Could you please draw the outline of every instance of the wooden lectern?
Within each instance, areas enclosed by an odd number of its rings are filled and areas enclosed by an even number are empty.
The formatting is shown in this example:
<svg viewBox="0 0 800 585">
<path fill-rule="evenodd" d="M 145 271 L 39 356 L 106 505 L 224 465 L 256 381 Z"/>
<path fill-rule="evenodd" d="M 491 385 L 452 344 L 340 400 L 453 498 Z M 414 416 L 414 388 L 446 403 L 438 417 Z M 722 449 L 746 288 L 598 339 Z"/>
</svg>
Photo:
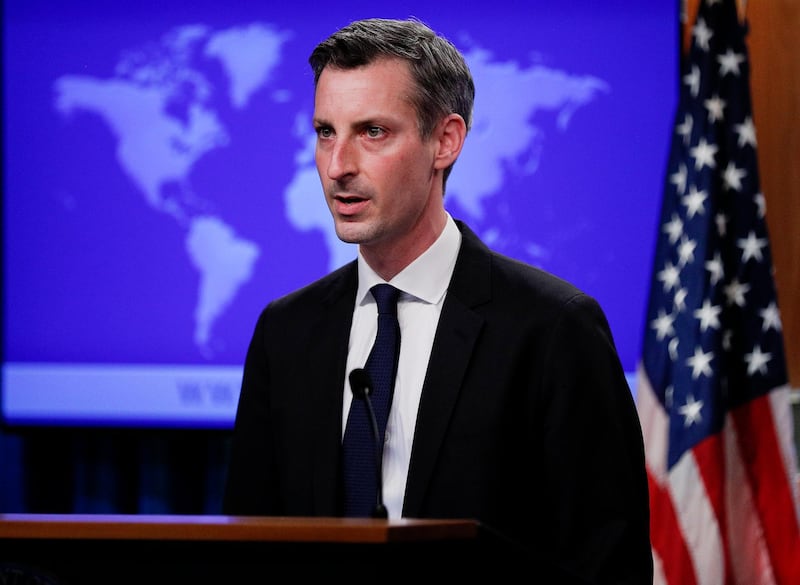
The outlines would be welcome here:
<svg viewBox="0 0 800 585">
<path fill-rule="evenodd" d="M 0 584 L 83 585 L 142 583 L 153 585 L 160 583 L 265 583 L 272 577 L 290 574 L 292 580 L 305 582 L 312 578 L 337 576 L 346 571 L 364 576 L 363 582 L 376 580 L 375 565 L 388 569 L 384 580 L 392 581 L 395 576 L 427 573 L 419 563 L 448 569 L 478 567 L 493 547 L 483 540 L 479 523 L 469 520 L 374 520 L 370 519 L 144 515 L 80 515 L 0 514 Z"/>
</svg>

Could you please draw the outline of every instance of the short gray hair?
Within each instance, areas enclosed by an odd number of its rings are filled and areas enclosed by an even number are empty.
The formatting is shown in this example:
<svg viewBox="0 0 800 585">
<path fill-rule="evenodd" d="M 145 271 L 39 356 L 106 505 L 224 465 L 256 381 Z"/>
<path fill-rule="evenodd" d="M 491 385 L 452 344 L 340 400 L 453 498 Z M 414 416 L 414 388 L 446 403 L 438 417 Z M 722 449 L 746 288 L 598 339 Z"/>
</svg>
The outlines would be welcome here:
<svg viewBox="0 0 800 585">
<path fill-rule="evenodd" d="M 434 32 L 430 27 L 416 19 L 397 20 L 391 19 L 370 18 L 353 22 L 337 31 L 316 46 L 309 58 L 316 85 L 323 70 L 328 66 L 340 69 L 350 69 L 367 65 L 381 58 L 400 58 L 408 63 L 417 90 L 411 99 L 417 114 L 419 130 L 423 139 L 429 138 L 437 123 L 444 117 L 454 112 L 464 119 L 467 129 L 471 127 L 475 90 L 473 78 L 463 56 L 449 40 Z M 445 181 L 451 170 L 452 164 L 444 173 Z"/>
</svg>

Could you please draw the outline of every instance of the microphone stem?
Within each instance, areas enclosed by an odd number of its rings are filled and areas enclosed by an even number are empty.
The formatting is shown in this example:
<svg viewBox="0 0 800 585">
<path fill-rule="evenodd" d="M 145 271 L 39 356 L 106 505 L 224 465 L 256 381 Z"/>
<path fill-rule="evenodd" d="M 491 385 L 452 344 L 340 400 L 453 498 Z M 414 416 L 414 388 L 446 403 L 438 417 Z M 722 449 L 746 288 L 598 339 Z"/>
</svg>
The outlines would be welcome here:
<svg viewBox="0 0 800 585">
<path fill-rule="evenodd" d="M 376 479 L 377 483 L 376 496 L 376 505 L 373 514 L 373 518 L 388 518 L 388 512 L 383 502 L 382 494 L 383 490 L 382 485 L 382 468 L 383 442 L 378 429 L 377 420 L 369 396 L 365 394 L 364 401 L 368 410 L 372 428 L 376 443 L 375 455 L 376 463 Z"/>
</svg>

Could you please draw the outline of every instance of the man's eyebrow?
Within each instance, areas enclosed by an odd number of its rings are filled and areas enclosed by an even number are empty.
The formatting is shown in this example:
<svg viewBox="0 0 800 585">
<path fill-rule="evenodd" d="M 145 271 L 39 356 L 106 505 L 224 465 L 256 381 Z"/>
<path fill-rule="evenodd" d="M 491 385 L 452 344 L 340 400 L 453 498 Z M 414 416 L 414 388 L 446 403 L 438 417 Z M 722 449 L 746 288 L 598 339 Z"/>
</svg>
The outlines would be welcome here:
<svg viewBox="0 0 800 585">
<path fill-rule="evenodd" d="M 381 122 L 376 116 L 371 116 L 356 120 L 347 125 L 348 128 L 357 129 L 375 126 L 385 126 L 387 122 Z M 324 126 L 328 126 L 332 128 L 333 124 L 325 118 L 317 117 L 312 118 L 312 123 L 315 127 Z"/>
</svg>

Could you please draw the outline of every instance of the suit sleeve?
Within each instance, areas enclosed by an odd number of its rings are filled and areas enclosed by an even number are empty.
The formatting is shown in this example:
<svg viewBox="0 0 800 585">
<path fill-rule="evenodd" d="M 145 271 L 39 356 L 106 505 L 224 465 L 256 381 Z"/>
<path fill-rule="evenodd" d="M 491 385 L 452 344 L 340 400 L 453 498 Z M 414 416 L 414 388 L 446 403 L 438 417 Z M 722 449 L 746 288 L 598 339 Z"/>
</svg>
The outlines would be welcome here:
<svg viewBox="0 0 800 585">
<path fill-rule="evenodd" d="M 222 506 L 224 515 L 269 515 L 275 513 L 276 490 L 269 480 L 274 476 L 273 470 L 275 463 L 269 425 L 270 402 L 269 398 L 270 376 L 267 360 L 265 356 L 265 310 L 258 320 L 247 351 L 234 431 L 230 446 L 228 468 Z"/>
<path fill-rule="evenodd" d="M 548 367 L 543 379 L 542 399 L 545 410 L 544 448 L 545 514 L 553 515 L 547 524 L 556 530 L 551 544 L 564 565 L 573 567 L 590 582 L 624 584 L 652 583 L 652 559 L 649 538 L 649 503 L 642 434 L 633 396 L 627 383 L 605 315 L 594 299 L 579 293 L 567 302 L 553 329 L 544 360 Z"/>
</svg>

